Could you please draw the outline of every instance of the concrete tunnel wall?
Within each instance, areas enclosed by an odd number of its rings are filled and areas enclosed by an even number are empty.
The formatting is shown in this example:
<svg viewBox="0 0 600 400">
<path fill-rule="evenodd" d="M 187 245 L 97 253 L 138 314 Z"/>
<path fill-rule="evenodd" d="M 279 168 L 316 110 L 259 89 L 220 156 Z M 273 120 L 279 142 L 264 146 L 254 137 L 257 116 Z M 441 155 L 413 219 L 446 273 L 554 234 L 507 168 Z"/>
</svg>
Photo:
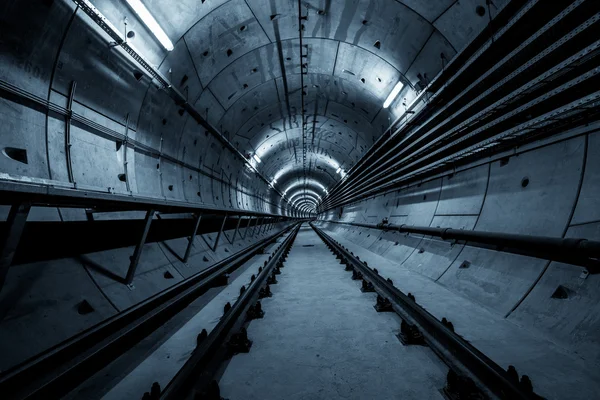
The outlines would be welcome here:
<svg viewBox="0 0 600 400">
<path fill-rule="evenodd" d="M 132 195 L 148 195 L 231 208 L 285 214 L 278 197 L 225 148 L 184 113 L 145 77 L 138 81 L 135 68 L 118 53 L 109 49 L 97 29 L 75 16 L 73 3 L 47 0 L 34 7 L 23 1 L 7 1 L 0 6 L 2 33 L 0 64 L 11 66 L 0 71 L 0 79 L 41 98 L 65 106 L 72 81 L 77 81 L 73 111 L 124 135 L 129 116 L 128 136 L 181 161 L 175 162 L 136 151 L 75 123 L 71 128 L 73 177 L 79 187 L 128 194 L 125 181 L 120 180 L 127 151 L 127 175 Z M 437 226 L 561 237 L 600 239 L 600 134 L 590 127 L 589 132 L 535 149 L 502 155 L 488 162 L 380 196 L 327 213 L 320 218 L 374 224 L 386 217 L 394 224 Z M 544 335 L 596 365 L 599 361 L 597 276 L 582 277 L 579 267 L 423 237 L 321 222 L 327 229 L 430 279 L 432 285 L 440 285 L 514 323 Z M 215 254 L 206 245 L 215 239 L 214 233 L 196 237 L 190 262 L 183 264 L 174 254 L 182 255 L 188 240 L 184 238 L 146 245 L 132 290 L 110 276 L 124 276 L 133 248 L 127 247 L 66 259 L 15 266 L 10 271 L 5 288 L 0 293 L 0 350 L 0 370 L 4 370 L 153 295 L 234 252 L 224 237 Z M 20 162 L 5 152 L 0 155 L 0 172 L 63 183 L 68 182 L 64 141 L 65 123 L 63 117 L 4 98 L 0 103 L 0 150 L 13 147 L 27 150 L 27 163 Z M 203 89 L 195 76 L 188 76 L 188 95 L 209 122 L 216 124 L 221 117 L 215 97 Z M 84 209 L 33 208 L 30 220 L 86 220 Z M 167 74 L 170 66 L 155 42 L 143 42 L 141 50 Z M 550 298 L 560 284 L 570 292 L 567 300 Z M 182 82 L 189 64 L 168 76 L 175 82 Z M 235 242 L 235 252 L 260 239 L 260 236 Z M 85 299 L 95 311 L 81 315 L 76 307 Z M 126 213 L 103 218 L 141 218 L 143 214 Z M 171 57 L 182 59 L 183 46 L 176 46 Z M 0 206 L 0 218 L 6 218 L 8 208 Z M 458 269 L 464 260 L 472 263 L 468 269 Z M 526 176 L 530 182 L 525 188 L 520 185 Z M 510 155 L 507 165 L 498 159 Z M 145 27 L 132 25 L 140 33 Z"/>
<path fill-rule="evenodd" d="M 165 91 L 157 89 L 145 75 L 138 81 L 135 74 L 140 71 L 122 55 L 106 45 L 106 41 L 88 19 L 80 18 L 81 11 L 74 13 L 74 2 L 49 1 L 32 8 L 25 2 L 10 2 L 10 8 L 2 13 L 5 51 L 0 55 L 2 63 L 11 67 L 0 71 L 0 79 L 43 99 L 65 106 L 72 82 L 76 82 L 73 111 L 109 129 L 124 135 L 128 119 L 128 136 L 180 162 L 175 162 L 118 145 L 114 138 L 107 137 L 75 122 L 71 129 L 71 150 L 73 179 L 80 188 L 154 196 L 231 208 L 284 214 L 278 194 L 244 165 L 246 160 L 239 159 L 174 103 Z M 0 138 L 0 149 L 14 148 L 26 150 L 26 163 L 17 161 L 5 151 L 0 159 L 0 170 L 9 174 L 69 183 L 64 139 L 65 123 L 63 116 L 34 109 L 15 101 L 4 101 L 0 107 L 4 126 Z M 190 99 L 197 99 L 195 106 L 211 124 L 217 124 L 219 113 L 208 111 L 217 109 L 209 91 L 203 91 L 197 79 L 190 75 L 186 91 Z M 86 219 L 83 211 L 61 210 L 60 216 L 53 210 L 36 210 L 33 217 L 45 219 Z M 126 172 L 130 187 L 129 192 L 121 175 Z M 166 61 L 160 72 L 167 73 L 169 65 Z M 125 152 L 128 165 L 124 168 Z"/>
<path fill-rule="evenodd" d="M 591 366 L 600 363 L 600 341 L 596 332 L 600 327 L 600 278 L 596 275 L 585 275 L 583 267 L 497 251 L 492 249 L 454 243 L 431 237 L 345 225 L 326 221 L 350 222 L 375 225 L 387 217 L 392 224 L 400 224 L 571 238 L 600 240 L 600 126 L 596 125 L 578 129 L 563 134 L 571 137 L 553 143 L 537 144 L 472 165 L 453 173 L 327 212 L 319 217 L 319 224 L 325 229 L 396 263 L 398 268 L 416 272 L 431 279 L 431 285 L 439 285 L 515 324 L 533 331 L 575 353 Z M 551 298 L 560 285 L 569 294 L 567 299 Z M 469 268 L 459 268 L 464 261 L 470 262 Z"/>
<path fill-rule="evenodd" d="M 0 69 L 0 79 L 43 99 L 65 106 L 72 81 L 77 81 L 72 111 L 123 135 L 129 118 L 128 136 L 182 162 L 177 163 L 129 148 L 82 125 L 73 122 L 71 130 L 71 153 L 74 182 L 82 189 L 171 199 L 217 206 L 221 208 L 249 210 L 284 215 L 279 196 L 213 137 L 209 135 L 186 113 L 182 114 L 165 92 L 156 89 L 148 78 L 136 79 L 134 66 L 107 46 L 104 38 L 84 20 L 75 16 L 73 2 L 41 1 L 33 5 L 24 1 L 11 1 L 0 4 L 0 64 L 10 67 Z M 180 262 L 188 241 L 184 238 L 145 245 L 131 290 L 117 279 L 126 275 L 133 246 L 69 258 L 11 267 L 0 298 L 0 370 L 6 370 L 123 310 L 144 300 L 269 235 L 273 232 L 242 238 L 238 237 L 233 247 L 224 236 L 216 252 L 209 249 L 207 243 L 214 243 L 216 233 L 197 236 L 189 263 Z M 0 100 L 0 171 L 13 176 L 42 179 L 54 186 L 69 182 L 65 152 L 65 121 L 63 117 L 26 104 L 11 97 Z M 29 221 L 86 221 L 84 209 L 33 207 Z M 189 98 L 198 98 L 196 105 L 213 125 L 219 115 L 205 112 L 213 100 L 191 81 Z M 99 219 L 141 219 L 145 212 L 98 214 Z M 94 310 L 80 315 L 77 305 L 86 300 Z M 26 150 L 26 160 L 11 153 L 10 148 Z M 0 205 L 0 220 L 6 219 L 10 207 Z M 125 172 L 129 181 L 130 192 L 119 176 Z M 289 223 L 279 223 L 276 228 L 281 229 Z M 128 163 L 126 171 L 124 165 L 125 150 Z M 243 224 L 239 234 L 244 235 Z"/>
</svg>

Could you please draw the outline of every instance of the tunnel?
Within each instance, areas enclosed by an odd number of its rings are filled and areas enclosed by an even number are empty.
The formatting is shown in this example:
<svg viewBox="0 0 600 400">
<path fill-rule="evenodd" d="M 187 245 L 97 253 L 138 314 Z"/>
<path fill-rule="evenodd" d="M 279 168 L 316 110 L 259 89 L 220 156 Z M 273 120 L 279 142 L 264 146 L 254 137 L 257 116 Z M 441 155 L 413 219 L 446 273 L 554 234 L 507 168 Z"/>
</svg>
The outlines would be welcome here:
<svg viewBox="0 0 600 400">
<path fill-rule="evenodd" d="M 600 33 L 600 1 L 586 0 L 2 0 L 0 8 L 0 399 L 202 399 L 211 400 L 378 399 L 600 399 L 600 279 Z"/>
</svg>

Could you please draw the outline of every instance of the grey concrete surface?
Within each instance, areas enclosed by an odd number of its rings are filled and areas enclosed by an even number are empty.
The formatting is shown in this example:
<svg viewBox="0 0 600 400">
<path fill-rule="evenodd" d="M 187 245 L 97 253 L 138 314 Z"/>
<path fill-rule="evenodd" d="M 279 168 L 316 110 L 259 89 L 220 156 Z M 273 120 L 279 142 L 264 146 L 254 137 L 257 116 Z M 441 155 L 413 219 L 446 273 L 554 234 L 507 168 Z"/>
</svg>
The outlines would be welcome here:
<svg viewBox="0 0 600 400">
<path fill-rule="evenodd" d="M 392 313 L 377 313 L 374 309 L 375 297 L 373 293 L 361 293 L 359 283 L 350 279 L 350 275 L 313 231 L 305 224 L 298 234 L 276 285 L 272 285 L 273 297 L 262 301 L 265 317 L 250 323 L 248 334 L 253 343 L 250 353 L 236 355 L 229 363 L 220 381 L 221 395 L 231 400 L 314 399 L 443 399 L 438 390 L 444 386 L 447 368 L 427 347 L 404 347 L 395 336 L 400 326 L 398 317 Z"/>
</svg>

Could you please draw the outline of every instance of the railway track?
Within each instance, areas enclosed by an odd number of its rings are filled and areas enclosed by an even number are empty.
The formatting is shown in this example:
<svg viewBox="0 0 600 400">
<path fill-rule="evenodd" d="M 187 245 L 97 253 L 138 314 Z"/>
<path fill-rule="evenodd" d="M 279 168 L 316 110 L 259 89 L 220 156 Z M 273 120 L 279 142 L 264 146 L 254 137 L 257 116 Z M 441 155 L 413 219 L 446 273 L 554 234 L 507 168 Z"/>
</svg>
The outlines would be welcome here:
<svg viewBox="0 0 600 400">
<path fill-rule="evenodd" d="M 263 252 L 266 248 L 276 246 L 283 237 L 292 238 L 298 226 L 290 226 L 215 264 L 187 279 L 105 321 L 26 361 L 0 374 L 0 399 L 59 399 L 67 396 L 100 371 L 111 368 L 111 363 L 128 352 L 141 341 L 146 338 L 184 310 L 197 299 L 211 289 L 228 285 L 230 275 L 258 257 L 270 257 Z M 261 281 L 263 275 L 258 274 L 257 281 Z M 76 395 L 72 398 L 81 398 Z"/>
<path fill-rule="evenodd" d="M 158 399 L 252 400 L 321 398 L 434 399 L 539 399 L 527 377 L 519 377 L 514 369 L 504 370 L 456 333 L 451 323 L 438 320 L 421 307 L 410 293 L 402 293 L 393 283 L 315 226 L 302 224 L 269 238 L 253 247 L 248 253 L 235 255 L 188 283 L 187 290 L 178 288 L 177 296 L 145 314 L 142 319 L 131 319 L 127 329 L 92 348 L 81 347 L 86 337 L 79 338 L 81 352 L 76 358 L 80 361 L 58 365 L 54 377 L 42 368 L 69 349 L 67 345 L 0 382 L 5 398 L 101 398 L 106 400 L 127 398 Z M 85 380 L 103 368 L 111 369 L 110 361 L 132 348 L 126 346 L 127 330 L 135 332 L 165 319 L 190 303 L 179 296 L 197 296 L 200 291 L 198 284 L 212 285 L 235 267 L 238 271 L 228 284 L 170 337 L 156 346 L 151 354 L 121 376 L 118 382 L 92 395 L 85 394 Z M 27 376 L 33 380 L 31 385 L 22 384 Z M 77 341 L 72 340 L 70 351 L 74 352 Z M 43 372 L 36 378 L 31 374 Z"/>
</svg>

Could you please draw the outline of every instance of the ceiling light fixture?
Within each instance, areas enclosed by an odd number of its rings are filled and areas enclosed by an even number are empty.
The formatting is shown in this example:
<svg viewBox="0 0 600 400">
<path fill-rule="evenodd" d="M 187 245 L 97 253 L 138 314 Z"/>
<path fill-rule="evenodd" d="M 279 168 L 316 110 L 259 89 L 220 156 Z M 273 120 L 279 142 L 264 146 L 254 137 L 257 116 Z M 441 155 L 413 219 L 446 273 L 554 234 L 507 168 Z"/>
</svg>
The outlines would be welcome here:
<svg viewBox="0 0 600 400">
<path fill-rule="evenodd" d="M 155 19 L 150 13 L 143 3 L 139 0 L 127 0 L 127 2 L 130 6 L 136 13 L 151 32 L 167 51 L 172 51 L 174 47 L 171 41 Z"/>
<path fill-rule="evenodd" d="M 257 163 L 261 163 L 262 160 L 257 156 L 259 155 L 254 154 L 253 157 L 256 161 Z"/>
<path fill-rule="evenodd" d="M 404 85 L 400 80 L 395 86 L 385 101 L 383 105 L 383 108 L 388 108 L 391 104 L 396 98 L 402 89 Z"/>
<path fill-rule="evenodd" d="M 338 167 L 336 171 L 336 173 L 340 173 L 341 169 L 341 167 Z"/>
</svg>

